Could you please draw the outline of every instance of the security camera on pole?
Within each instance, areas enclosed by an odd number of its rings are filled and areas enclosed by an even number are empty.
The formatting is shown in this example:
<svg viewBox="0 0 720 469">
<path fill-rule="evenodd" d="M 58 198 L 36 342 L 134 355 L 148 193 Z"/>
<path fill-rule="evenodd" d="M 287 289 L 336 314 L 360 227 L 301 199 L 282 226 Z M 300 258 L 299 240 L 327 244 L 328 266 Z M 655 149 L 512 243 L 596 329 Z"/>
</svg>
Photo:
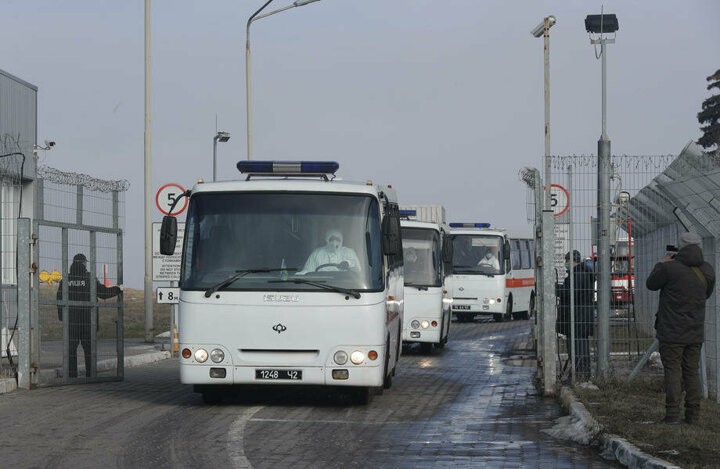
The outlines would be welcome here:
<svg viewBox="0 0 720 469">
<path fill-rule="evenodd" d="M 615 33 L 619 28 L 618 21 L 615 14 L 603 14 L 598 15 L 588 15 L 585 20 L 586 31 L 591 35 L 591 44 L 595 45 L 600 44 L 600 55 L 602 67 L 602 129 L 601 136 L 598 142 L 598 181 L 597 190 L 598 218 L 597 237 L 598 241 L 597 282 L 598 287 L 597 300 L 598 334 L 597 361 L 597 373 L 599 377 L 606 376 L 609 370 L 609 327 L 610 281 L 610 182 L 611 170 L 610 166 L 611 144 L 606 132 L 606 44 L 611 44 L 615 42 L 614 38 L 606 38 L 605 33 Z"/>
</svg>

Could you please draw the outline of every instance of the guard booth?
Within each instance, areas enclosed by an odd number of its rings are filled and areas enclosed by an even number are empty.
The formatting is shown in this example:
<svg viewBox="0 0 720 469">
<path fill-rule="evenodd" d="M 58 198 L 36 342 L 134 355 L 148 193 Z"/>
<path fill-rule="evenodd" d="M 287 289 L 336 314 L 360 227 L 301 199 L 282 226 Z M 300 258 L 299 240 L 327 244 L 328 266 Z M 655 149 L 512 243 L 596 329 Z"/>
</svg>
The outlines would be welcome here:
<svg viewBox="0 0 720 469">
<path fill-rule="evenodd" d="M 100 180 L 83 174 L 63 172 L 47 167 L 39 167 L 33 232 L 37 239 L 32 250 L 34 268 L 31 311 L 36 311 L 37 332 L 31 339 L 31 362 L 40 365 L 32 377 L 33 385 L 41 386 L 115 380 L 122 380 L 124 375 L 124 312 L 123 293 L 108 299 L 101 299 L 114 286 L 123 284 L 123 253 L 122 224 L 124 217 L 124 193 L 129 186 L 129 182 Z M 70 293 L 70 289 L 85 289 L 87 298 L 80 299 Z M 82 276 L 78 273 L 85 270 L 90 273 Z"/>
</svg>

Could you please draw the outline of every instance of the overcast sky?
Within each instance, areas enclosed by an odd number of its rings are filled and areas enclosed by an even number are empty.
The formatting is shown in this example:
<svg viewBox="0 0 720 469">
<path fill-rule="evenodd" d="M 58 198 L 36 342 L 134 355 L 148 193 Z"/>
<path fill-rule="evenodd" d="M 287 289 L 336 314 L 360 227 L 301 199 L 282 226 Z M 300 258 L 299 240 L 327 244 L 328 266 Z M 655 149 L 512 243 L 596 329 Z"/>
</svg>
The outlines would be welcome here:
<svg viewBox="0 0 720 469">
<path fill-rule="evenodd" d="M 608 131 L 614 154 L 675 154 L 700 135 L 696 114 L 709 94 L 705 78 L 720 67 L 720 3 L 716 0 L 654 1 L 422 0 L 323 0 L 252 23 L 253 159 L 329 159 L 338 161 L 343 179 L 388 183 L 397 189 L 401 204 L 444 204 L 450 221 L 491 221 L 495 226 L 528 233 L 525 187 L 517 175 L 523 166 L 543 167 L 543 42 L 529 33 L 549 13 L 558 20 L 551 32 L 551 130 L 553 154 L 596 154 L 601 127 L 601 66 L 583 26 L 586 14 L 616 13 L 621 27 L 607 53 Z M 39 163 L 106 179 L 127 179 L 132 183 L 125 199 L 125 285 L 142 289 L 144 269 L 144 0 L 4 0 L 0 9 L 0 68 L 38 86 L 38 141 L 56 140 L 56 148 L 40 155 Z M 199 178 L 212 180 L 212 140 L 217 128 L 232 133 L 230 142 L 218 144 L 218 179 L 237 179 L 236 161 L 246 158 L 245 21 L 264 1 L 196 0 L 153 0 L 151 21 L 152 171 L 153 191 L 171 181 L 189 187 Z M 265 11 L 283 7 L 291 1 L 275 0 Z M 152 202 L 156 222 L 161 215 Z"/>
</svg>

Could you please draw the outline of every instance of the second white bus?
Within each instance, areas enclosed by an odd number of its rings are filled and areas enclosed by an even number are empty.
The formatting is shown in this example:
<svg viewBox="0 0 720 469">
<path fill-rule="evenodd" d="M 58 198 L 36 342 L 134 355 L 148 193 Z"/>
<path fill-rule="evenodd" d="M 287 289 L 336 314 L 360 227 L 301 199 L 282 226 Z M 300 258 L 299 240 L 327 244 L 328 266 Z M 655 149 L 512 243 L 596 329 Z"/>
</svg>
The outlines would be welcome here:
<svg viewBox="0 0 720 469">
<path fill-rule="evenodd" d="M 443 244 L 447 232 L 438 223 L 401 219 L 402 241 L 404 257 L 404 278 L 405 282 L 403 331 L 402 338 L 404 343 L 419 343 L 422 353 L 430 353 L 434 347 L 443 348 L 447 342 L 452 315 L 448 296 L 443 284 L 444 277 L 443 264 Z M 414 210 L 406 211 L 400 210 L 401 217 L 410 215 Z"/>
</svg>

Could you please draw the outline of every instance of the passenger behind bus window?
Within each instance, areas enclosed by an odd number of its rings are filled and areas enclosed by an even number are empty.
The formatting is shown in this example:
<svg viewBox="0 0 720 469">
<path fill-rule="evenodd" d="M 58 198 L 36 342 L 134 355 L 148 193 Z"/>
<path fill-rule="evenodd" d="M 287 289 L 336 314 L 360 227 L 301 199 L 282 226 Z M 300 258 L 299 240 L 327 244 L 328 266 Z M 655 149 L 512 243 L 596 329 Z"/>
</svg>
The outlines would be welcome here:
<svg viewBox="0 0 720 469">
<path fill-rule="evenodd" d="M 478 261 L 477 254 L 472 246 L 472 238 L 469 236 L 459 236 L 455 238 L 453 254 L 453 265 L 456 267 L 463 267 L 468 268 L 477 265 Z"/>
<path fill-rule="evenodd" d="M 328 271 L 351 270 L 356 272 L 360 270 L 360 264 L 358 256 L 353 249 L 343 246 L 343 235 L 338 229 L 331 229 L 326 232 L 324 239 L 325 245 L 314 250 L 307 260 L 303 269 L 297 274 L 301 275 L 309 272 L 322 271 Z"/>
<path fill-rule="evenodd" d="M 498 259 L 493 250 L 493 249 L 488 247 L 482 259 L 478 262 L 478 266 L 491 270 L 494 272 L 498 272 L 500 268 L 500 264 Z"/>
</svg>

